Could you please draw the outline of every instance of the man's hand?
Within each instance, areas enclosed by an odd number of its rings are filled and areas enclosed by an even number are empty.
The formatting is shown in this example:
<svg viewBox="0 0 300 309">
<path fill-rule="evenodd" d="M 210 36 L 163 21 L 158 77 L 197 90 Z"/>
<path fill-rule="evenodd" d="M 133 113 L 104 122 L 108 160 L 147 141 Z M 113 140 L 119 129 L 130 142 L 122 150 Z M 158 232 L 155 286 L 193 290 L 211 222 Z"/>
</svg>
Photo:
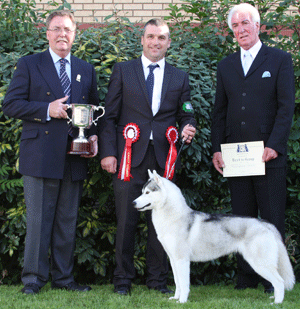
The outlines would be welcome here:
<svg viewBox="0 0 300 309">
<path fill-rule="evenodd" d="M 181 136 L 185 143 L 190 144 L 192 140 L 195 135 L 196 132 L 196 128 L 189 124 L 188 124 L 183 128 Z"/>
<path fill-rule="evenodd" d="M 49 104 L 49 116 L 52 118 L 62 118 L 66 119 L 68 115 L 67 114 L 66 109 L 67 111 L 67 105 L 63 103 L 66 102 L 68 98 L 68 96 L 65 96 L 65 97 L 58 99 L 54 101 Z"/>
<path fill-rule="evenodd" d="M 106 157 L 101 160 L 101 165 L 102 169 L 107 171 L 108 172 L 113 174 L 116 173 L 117 169 L 117 161 L 116 157 L 112 156 L 108 156 L 110 157 Z"/>
<path fill-rule="evenodd" d="M 90 139 L 88 139 L 91 144 L 91 154 L 87 155 L 81 155 L 81 157 L 90 158 L 95 157 L 97 155 L 98 151 L 98 137 L 97 135 L 93 135 L 88 138 Z"/>
<path fill-rule="evenodd" d="M 278 157 L 278 152 L 270 148 L 266 147 L 265 146 L 264 152 L 262 157 L 262 161 L 265 162 L 267 162 L 274 159 Z"/>
<path fill-rule="evenodd" d="M 222 158 L 222 153 L 220 152 L 216 152 L 213 155 L 213 157 L 212 161 L 215 168 L 219 173 L 223 175 L 223 170 L 222 170 L 225 166 L 224 162 Z"/>
</svg>

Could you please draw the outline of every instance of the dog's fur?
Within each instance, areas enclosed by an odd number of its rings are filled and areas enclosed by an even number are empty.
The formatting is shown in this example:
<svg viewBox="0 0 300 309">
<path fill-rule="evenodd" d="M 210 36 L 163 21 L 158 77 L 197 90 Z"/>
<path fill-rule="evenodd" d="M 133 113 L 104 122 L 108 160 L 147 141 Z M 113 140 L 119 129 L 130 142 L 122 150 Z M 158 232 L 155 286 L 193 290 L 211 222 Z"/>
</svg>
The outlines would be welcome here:
<svg viewBox="0 0 300 309">
<path fill-rule="evenodd" d="M 170 181 L 160 176 L 153 170 L 153 174 L 149 171 L 149 179 L 142 191 L 142 195 L 133 202 L 136 209 L 140 211 L 152 210 L 152 219 L 158 238 L 169 257 L 174 276 L 176 288 L 174 299 L 178 299 L 180 303 L 185 303 L 188 298 L 190 281 L 189 277 L 190 271 L 190 262 L 207 261 L 235 252 L 240 253 L 244 258 L 260 276 L 271 282 L 274 288 L 275 303 L 281 303 L 284 298 L 284 289 L 290 290 L 294 287 L 295 279 L 293 271 L 285 246 L 277 229 L 271 224 L 255 218 L 245 218 L 232 216 L 212 215 L 193 210 L 187 206 L 186 202 L 179 188 Z"/>
</svg>

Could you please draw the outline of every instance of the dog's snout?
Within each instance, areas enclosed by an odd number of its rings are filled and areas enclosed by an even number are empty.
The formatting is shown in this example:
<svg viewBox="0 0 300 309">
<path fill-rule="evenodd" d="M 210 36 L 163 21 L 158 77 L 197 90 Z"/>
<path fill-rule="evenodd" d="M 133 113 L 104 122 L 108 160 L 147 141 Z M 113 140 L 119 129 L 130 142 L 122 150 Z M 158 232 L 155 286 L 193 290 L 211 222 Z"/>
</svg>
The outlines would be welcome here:
<svg viewBox="0 0 300 309">
<path fill-rule="evenodd" d="M 134 201 L 132 202 L 133 206 L 136 206 L 136 201 Z"/>
</svg>

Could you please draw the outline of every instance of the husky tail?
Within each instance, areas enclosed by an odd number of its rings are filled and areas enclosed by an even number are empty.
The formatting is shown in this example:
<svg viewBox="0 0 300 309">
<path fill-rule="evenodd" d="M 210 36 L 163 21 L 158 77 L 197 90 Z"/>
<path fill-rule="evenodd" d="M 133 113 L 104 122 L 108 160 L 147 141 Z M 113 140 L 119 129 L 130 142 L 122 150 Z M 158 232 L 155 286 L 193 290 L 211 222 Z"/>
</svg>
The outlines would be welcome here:
<svg viewBox="0 0 300 309">
<path fill-rule="evenodd" d="M 278 269 L 278 271 L 280 275 L 284 280 L 284 286 L 286 290 L 292 290 L 294 286 L 295 282 L 295 278 L 292 266 L 285 246 L 283 242 L 279 239 L 277 240 L 279 252 Z"/>
</svg>

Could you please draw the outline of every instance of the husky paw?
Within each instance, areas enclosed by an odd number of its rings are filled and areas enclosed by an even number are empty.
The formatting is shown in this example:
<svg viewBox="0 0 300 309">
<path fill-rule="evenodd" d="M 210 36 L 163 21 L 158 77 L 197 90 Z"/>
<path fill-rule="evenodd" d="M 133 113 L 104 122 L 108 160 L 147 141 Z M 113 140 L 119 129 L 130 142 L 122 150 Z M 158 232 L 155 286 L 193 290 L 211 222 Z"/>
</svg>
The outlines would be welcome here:
<svg viewBox="0 0 300 309">
<path fill-rule="evenodd" d="M 180 297 L 173 296 L 168 299 L 170 300 L 174 300 L 172 299 L 178 300 L 179 298 Z"/>
</svg>

